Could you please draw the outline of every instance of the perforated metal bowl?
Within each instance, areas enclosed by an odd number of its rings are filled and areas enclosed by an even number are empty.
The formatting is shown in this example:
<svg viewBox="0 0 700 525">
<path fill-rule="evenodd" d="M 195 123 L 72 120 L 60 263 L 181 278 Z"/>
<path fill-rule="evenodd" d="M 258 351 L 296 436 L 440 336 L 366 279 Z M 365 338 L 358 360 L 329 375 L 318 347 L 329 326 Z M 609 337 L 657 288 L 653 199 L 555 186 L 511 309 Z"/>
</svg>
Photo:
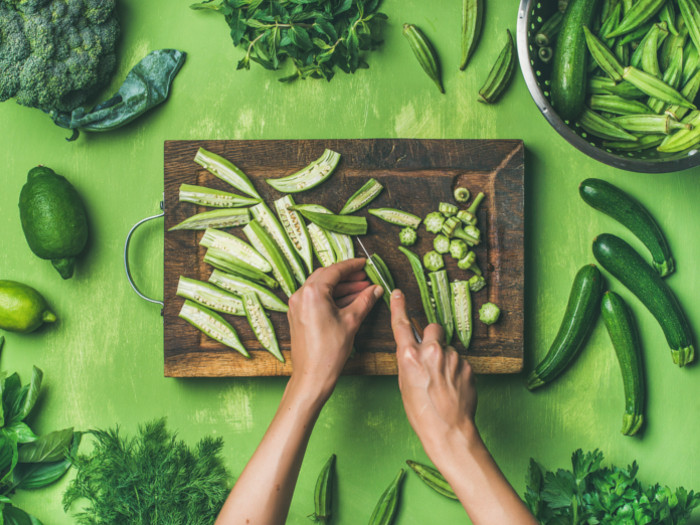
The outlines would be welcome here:
<svg viewBox="0 0 700 525">
<path fill-rule="evenodd" d="M 601 140 L 586 133 L 579 125 L 566 122 L 558 116 L 549 101 L 549 90 L 552 68 L 551 63 L 544 63 L 539 57 L 537 52 L 538 48 L 534 41 L 535 35 L 540 26 L 557 10 L 557 0 L 521 0 L 518 14 L 517 43 L 520 65 L 525 81 L 532 97 L 543 115 L 556 131 L 571 144 L 587 155 L 603 163 L 626 170 L 638 172 L 657 173 L 679 171 L 700 165 L 700 151 L 695 148 L 685 152 L 669 154 L 659 152 L 654 148 L 638 152 L 620 152 L 604 147 Z"/>
</svg>

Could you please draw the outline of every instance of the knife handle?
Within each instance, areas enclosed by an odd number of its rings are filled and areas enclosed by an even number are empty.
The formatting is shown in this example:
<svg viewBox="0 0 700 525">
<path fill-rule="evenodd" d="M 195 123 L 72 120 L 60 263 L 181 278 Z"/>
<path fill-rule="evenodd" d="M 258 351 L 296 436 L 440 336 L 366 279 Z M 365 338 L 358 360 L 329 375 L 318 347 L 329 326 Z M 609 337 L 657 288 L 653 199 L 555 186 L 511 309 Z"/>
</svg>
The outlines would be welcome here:
<svg viewBox="0 0 700 525">
<path fill-rule="evenodd" d="M 418 322 L 415 318 L 411 317 L 409 317 L 409 321 L 411 325 L 413 332 L 413 334 L 415 338 L 418 343 L 422 343 L 423 338 L 422 335 L 422 330 L 419 323 Z"/>
</svg>

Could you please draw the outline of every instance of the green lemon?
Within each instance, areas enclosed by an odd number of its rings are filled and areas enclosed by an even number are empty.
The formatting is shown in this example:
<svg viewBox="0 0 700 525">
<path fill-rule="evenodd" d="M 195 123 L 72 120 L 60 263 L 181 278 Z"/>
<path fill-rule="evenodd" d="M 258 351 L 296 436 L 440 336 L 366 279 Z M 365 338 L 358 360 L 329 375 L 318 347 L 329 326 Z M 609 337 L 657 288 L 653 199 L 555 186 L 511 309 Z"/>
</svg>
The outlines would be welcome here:
<svg viewBox="0 0 700 525">
<path fill-rule="evenodd" d="M 34 288 L 18 282 L 7 280 L 0 280 L 0 328 L 9 331 L 27 333 L 34 331 L 45 322 L 55 322 L 57 318 L 49 308 L 43 296 Z"/>
<path fill-rule="evenodd" d="M 83 202 L 80 196 L 68 180 L 47 167 L 41 166 L 31 169 L 26 182 L 21 191 L 19 203 L 20 216 L 23 230 L 30 248 L 40 258 L 49 259 L 64 279 L 68 279 L 73 275 L 76 257 L 84 250 L 88 236 L 87 218 Z"/>
</svg>

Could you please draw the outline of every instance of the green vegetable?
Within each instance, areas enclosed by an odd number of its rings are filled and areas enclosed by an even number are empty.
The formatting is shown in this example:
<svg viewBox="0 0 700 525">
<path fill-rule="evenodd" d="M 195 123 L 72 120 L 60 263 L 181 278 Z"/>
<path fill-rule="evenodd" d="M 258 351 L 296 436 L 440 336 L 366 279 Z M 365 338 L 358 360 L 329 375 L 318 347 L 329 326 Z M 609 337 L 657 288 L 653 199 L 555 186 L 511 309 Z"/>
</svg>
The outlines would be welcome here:
<svg viewBox="0 0 700 525">
<path fill-rule="evenodd" d="M 421 301 L 427 320 L 429 324 L 438 322 L 434 306 L 432 302 L 430 293 L 421 262 L 420 258 L 414 253 L 403 246 L 399 246 L 398 250 L 407 257 L 417 283 L 419 290 Z"/>
<path fill-rule="evenodd" d="M 606 39 L 620 36 L 630 32 L 642 25 L 649 20 L 659 11 L 666 0 L 641 0 L 634 3 L 630 9 L 626 11 L 622 20 L 615 30 L 605 35 Z"/>
<path fill-rule="evenodd" d="M 538 522 L 543 525 L 557 525 L 565 523 L 596 523 L 608 525 L 628 525 L 632 523 L 683 525 L 690 517 L 693 510 L 700 505 L 700 494 L 680 488 L 674 491 L 667 487 L 656 484 L 644 488 L 637 478 L 638 466 L 635 462 L 625 468 L 615 466 L 603 467 L 603 454 L 597 450 L 585 454 L 579 449 L 572 454 L 572 470 L 547 471 L 531 458 L 528 474 L 528 483 L 524 499 Z"/>
<path fill-rule="evenodd" d="M 243 292 L 242 299 L 246 316 L 253 332 L 262 346 L 281 362 L 284 364 L 285 360 L 280 350 L 274 328 L 271 321 L 265 312 L 256 293 L 252 292 Z"/>
<path fill-rule="evenodd" d="M 538 55 L 541 61 L 545 63 L 549 63 L 553 57 L 553 52 L 551 47 L 541 47 L 537 52 Z"/>
<path fill-rule="evenodd" d="M 464 187 L 456 187 L 453 192 L 453 196 L 458 203 L 464 203 L 468 202 L 470 197 L 470 193 L 468 189 Z"/>
<path fill-rule="evenodd" d="M 215 269 L 211 274 L 208 280 L 214 285 L 235 295 L 240 296 L 247 291 L 255 292 L 264 308 L 270 310 L 285 313 L 288 311 L 288 306 L 269 290 L 255 283 L 240 276 L 231 274 Z"/>
<path fill-rule="evenodd" d="M 424 255 L 423 259 L 423 263 L 426 269 L 430 271 L 435 271 L 439 270 L 444 267 L 444 262 L 443 258 L 441 254 L 435 251 L 429 251 Z"/>
<path fill-rule="evenodd" d="M 500 316 L 500 309 L 495 303 L 487 302 L 482 305 L 479 311 L 479 318 L 482 323 L 489 325 L 491 325 L 497 322 Z"/>
<path fill-rule="evenodd" d="M 261 197 L 246 174 L 230 161 L 212 152 L 208 151 L 203 148 L 199 148 L 194 159 L 195 162 L 217 177 L 226 182 L 238 190 L 255 199 L 262 201 Z"/>
<path fill-rule="evenodd" d="M 579 125 L 586 131 L 591 134 L 601 138 L 616 141 L 629 141 L 634 142 L 638 141 L 637 137 L 627 132 L 621 127 L 610 120 L 595 112 L 585 107 L 579 114 Z"/>
<path fill-rule="evenodd" d="M 449 252 L 450 248 L 450 239 L 446 236 L 441 234 L 436 236 L 433 240 L 433 247 L 436 252 L 440 254 L 445 254 Z"/>
<path fill-rule="evenodd" d="M 624 68 L 623 73 L 623 78 L 646 95 L 659 99 L 670 104 L 675 104 L 692 109 L 696 109 L 695 105 L 684 98 L 678 91 L 654 76 L 630 66 Z"/>
<path fill-rule="evenodd" d="M 539 47 L 546 47 L 554 44 L 559 33 L 560 32 L 563 19 L 563 14 L 558 10 L 546 20 L 545 20 L 535 36 L 535 41 Z"/>
<path fill-rule="evenodd" d="M 222 208 L 232 208 L 250 206 L 259 202 L 261 200 L 242 196 L 205 187 L 185 184 L 181 184 L 179 191 L 179 202 L 188 202 L 203 206 Z"/>
<path fill-rule="evenodd" d="M 285 177 L 274 179 L 266 179 L 267 183 L 278 191 L 285 193 L 295 193 L 302 192 L 315 187 L 322 183 L 332 175 L 338 164 L 340 159 L 340 154 L 329 149 L 325 149 L 321 156 L 302 169 L 292 174 Z"/>
<path fill-rule="evenodd" d="M 615 95 L 599 94 L 593 94 L 588 101 L 588 105 L 593 111 L 610 113 L 622 115 L 643 113 L 651 111 L 649 107 L 641 102 L 633 100 L 629 100 Z"/>
<path fill-rule="evenodd" d="M 691 124 L 677 121 L 669 115 L 643 114 L 635 115 L 624 115 L 611 118 L 610 121 L 628 131 L 639 133 L 656 134 L 669 134 L 676 130 L 682 129 L 689 130 L 693 127 Z"/>
<path fill-rule="evenodd" d="M 251 357 L 241 342 L 235 329 L 225 320 L 221 316 L 204 306 L 196 303 L 186 299 L 178 315 L 183 319 L 204 333 L 211 338 L 239 352 L 245 357 Z"/>
<path fill-rule="evenodd" d="M 434 302 L 436 306 L 437 316 L 440 323 L 445 333 L 445 342 L 450 345 L 454 331 L 454 320 L 452 315 L 451 300 L 451 291 L 446 270 L 438 270 L 440 271 L 430 272 L 429 276 L 431 284 Z"/>
<path fill-rule="evenodd" d="M 35 289 L 22 283 L 6 280 L 0 280 L 0 329 L 14 332 L 25 333 L 33 332 L 44 323 L 54 323 L 57 319 L 55 314 L 51 311 L 42 295 Z"/>
<path fill-rule="evenodd" d="M 587 64 L 586 43 L 583 26 L 590 26 L 595 12 L 596 0 L 570 0 L 564 15 L 554 54 L 551 82 L 551 97 L 552 105 L 562 119 L 572 121 L 578 117 L 583 108 L 585 96 Z"/>
<path fill-rule="evenodd" d="M 390 295 L 395 287 L 395 283 L 392 275 L 384 261 L 376 253 L 370 256 L 371 261 L 374 262 L 374 267 L 368 259 L 365 265 L 364 270 L 368 277 L 373 284 L 381 286 L 383 290 L 383 298 L 387 306 L 390 307 Z M 390 289 L 387 289 L 383 282 L 386 282 Z M 381 272 L 381 278 L 379 272 Z"/>
<path fill-rule="evenodd" d="M 413 461 L 407 459 L 406 463 L 418 476 L 426 485 L 440 494 L 450 499 L 457 500 L 458 498 L 450 486 L 440 472 L 436 469 L 430 466 Z"/>
<path fill-rule="evenodd" d="M 209 248 L 213 248 L 227 253 L 251 266 L 256 268 L 265 273 L 272 271 L 272 267 L 262 255 L 250 245 L 238 237 L 216 229 L 207 228 L 204 233 L 200 241 L 199 245 Z"/>
<path fill-rule="evenodd" d="M 33 253 L 43 259 L 49 259 L 64 280 L 72 277 L 77 257 L 85 250 L 88 237 L 88 222 L 84 204 L 79 194 L 67 179 L 45 166 L 39 166 L 29 171 L 26 182 L 21 191 L 19 201 L 20 218 L 25 237 Z"/>
<path fill-rule="evenodd" d="M 625 398 L 625 413 L 623 417 L 622 434 L 627 435 L 633 435 L 637 433 L 644 421 L 644 380 L 638 331 L 631 312 L 621 297 L 609 291 L 604 294 L 601 304 L 601 313 L 614 347 L 622 375 Z"/>
<path fill-rule="evenodd" d="M 298 205 L 290 208 L 299 212 L 308 220 L 322 228 L 330 231 L 350 235 L 365 235 L 367 232 L 367 222 L 365 217 L 358 216 L 340 215 L 331 214 L 323 212 L 312 211 L 307 205 Z"/>
<path fill-rule="evenodd" d="M 329 523 L 332 515 L 333 480 L 335 473 L 335 463 L 336 455 L 332 454 L 320 472 L 315 486 L 314 495 L 315 513 L 311 516 L 314 522 L 318 522 Z"/>
<path fill-rule="evenodd" d="M 291 195 L 287 195 L 275 201 L 275 206 L 282 225 L 294 249 L 305 264 L 308 274 L 313 273 L 313 257 L 311 240 L 305 223 L 298 212 L 290 208 L 296 205 L 295 201 Z"/>
<path fill-rule="evenodd" d="M 595 239 L 593 245 L 593 254 L 602 266 L 634 293 L 656 318 L 663 330 L 671 350 L 673 362 L 682 367 L 694 360 L 694 350 L 691 330 L 687 319 L 676 297 L 666 283 L 655 270 L 651 268 L 631 246 L 621 239 L 611 234 L 602 234 Z"/>
<path fill-rule="evenodd" d="M 410 227 L 406 227 L 401 230 L 399 235 L 400 239 L 400 243 L 405 246 L 411 246 L 415 244 L 417 237 L 416 230 Z"/>
<path fill-rule="evenodd" d="M 468 282 L 470 291 L 473 292 L 477 292 L 486 287 L 486 282 L 484 277 L 478 274 L 471 277 Z"/>
<path fill-rule="evenodd" d="M 695 1 L 691 0 L 677 0 L 678 7 L 683 21 L 688 30 L 688 34 L 694 45 L 696 50 L 700 49 L 700 9 Z"/>
<path fill-rule="evenodd" d="M 220 312 L 240 316 L 245 315 L 245 311 L 240 297 L 229 293 L 213 285 L 196 280 L 180 276 L 176 293 L 179 296 Z"/>
<path fill-rule="evenodd" d="M 14 97 L 19 104 L 40 109 L 48 113 L 57 112 L 69 112 L 88 102 L 107 86 L 117 65 L 116 50 L 119 32 L 115 1 L 90 2 L 74 2 L 69 5 L 65 0 L 11 0 L 0 3 L 0 84 L 0 102 Z"/>
<path fill-rule="evenodd" d="M 441 78 L 441 69 L 439 60 L 436 52 L 432 44 L 425 34 L 417 27 L 412 24 L 405 23 L 403 26 L 403 34 L 408 41 L 410 47 L 422 68 L 428 76 L 436 85 L 441 93 L 445 93 Z"/>
<path fill-rule="evenodd" d="M 243 231 L 255 249 L 262 254 L 271 266 L 273 274 L 283 292 L 289 297 L 296 291 L 297 285 L 288 262 L 270 235 L 255 220 L 244 227 Z"/>
<path fill-rule="evenodd" d="M 453 204 L 445 202 L 440 202 L 438 209 L 446 218 L 453 216 L 457 214 L 458 210 L 457 206 Z"/>
<path fill-rule="evenodd" d="M 463 258 L 458 261 L 458 268 L 464 270 L 470 270 L 478 276 L 482 276 L 482 272 L 478 265 L 476 261 L 476 255 L 473 251 L 469 251 Z"/>
<path fill-rule="evenodd" d="M 442 229 L 445 219 L 441 213 L 437 212 L 430 212 L 425 218 L 423 222 L 425 227 L 428 232 L 436 234 L 441 233 Z"/>
<path fill-rule="evenodd" d="M 342 215 L 354 213 L 370 203 L 380 194 L 384 187 L 376 179 L 372 178 L 351 196 L 340 211 L 339 214 Z"/>
<path fill-rule="evenodd" d="M 381 496 L 374 509 L 369 521 L 369 525 L 390 525 L 394 522 L 399 503 L 399 496 L 402 483 L 405 476 L 405 470 L 402 468 L 392 482 L 385 490 Z"/>
<path fill-rule="evenodd" d="M 462 228 L 462 222 L 456 217 L 450 217 L 445 220 L 441 232 L 448 237 L 455 237 L 463 240 L 470 246 L 474 246 L 479 244 L 481 239 L 481 234 L 478 228 L 472 225 L 468 225 Z"/>
<path fill-rule="evenodd" d="M 226 228 L 244 225 L 250 223 L 250 214 L 248 208 L 228 208 L 199 213 L 189 217 L 171 228 L 167 231 L 186 230 L 204 230 L 208 228 Z"/>
<path fill-rule="evenodd" d="M 468 251 L 468 247 L 465 242 L 459 239 L 452 239 L 449 244 L 449 252 L 452 257 L 459 260 L 463 258 L 467 255 Z"/>
<path fill-rule="evenodd" d="M 585 26 L 583 27 L 586 43 L 591 56 L 602 70 L 616 82 L 620 82 L 622 79 L 623 67 L 619 62 L 617 58 L 611 50 L 602 42 Z"/>
<path fill-rule="evenodd" d="M 254 282 L 274 289 L 280 286 L 278 282 L 260 270 L 248 264 L 227 252 L 213 248 L 209 248 L 205 253 L 203 260 L 206 263 L 224 272 L 245 278 Z"/>
<path fill-rule="evenodd" d="M 454 320 L 455 331 L 465 350 L 469 349 L 473 329 L 472 322 L 472 306 L 471 293 L 468 282 L 455 280 L 451 283 L 452 301 L 452 313 Z"/>
<path fill-rule="evenodd" d="M 331 243 L 328 232 L 314 223 L 313 223 L 308 226 L 308 232 L 311 239 L 313 249 L 317 258 L 323 267 L 327 267 L 337 262 L 335 252 Z"/>
<path fill-rule="evenodd" d="M 380 34 L 381 22 L 387 18 L 385 14 L 378 11 L 379 1 L 361 3 L 347 2 L 339 4 L 333 8 L 324 0 L 306 0 L 296 3 L 278 1 L 241 3 L 222 0 L 218 5 L 209 0 L 191 5 L 191 9 L 209 9 L 221 13 L 230 27 L 230 33 L 234 46 L 243 48 L 247 52 L 238 63 L 237 69 L 249 69 L 252 60 L 266 69 L 275 70 L 283 68 L 288 57 L 293 64 L 294 71 L 291 75 L 280 78 L 281 83 L 303 78 L 322 78 L 329 80 L 335 75 L 336 67 L 346 73 L 353 73 L 359 68 L 368 67 L 364 59 L 364 52 L 377 48 L 381 42 Z"/>
<path fill-rule="evenodd" d="M 640 239 L 649 250 L 653 259 L 653 265 L 662 277 L 668 275 L 674 271 L 675 263 L 666 239 L 660 227 L 648 210 L 640 203 L 625 192 L 610 183 L 600 179 L 590 178 L 583 181 L 579 187 L 579 192 L 583 200 L 592 207 L 610 216 L 625 226 Z"/>
<path fill-rule="evenodd" d="M 476 216 L 472 213 L 467 210 L 459 210 L 455 216 L 465 225 L 471 225 L 475 226 L 477 222 Z"/>
<path fill-rule="evenodd" d="M 510 31 L 507 29 L 507 40 L 505 45 L 500 53 L 487 78 L 480 90 L 478 101 L 490 104 L 496 102 L 510 83 L 515 69 L 516 57 L 515 46 Z"/>
<path fill-rule="evenodd" d="M 134 437 L 123 437 L 118 429 L 92 430 L 88 433 L 94 438 L 91 453 L 78 455 L 75 460 L 76 474 L 63 496 L 63 506 L 67 513 L 74 504 L 79 509 L 72 514 L 79 525 L 101 523 L 165 523 L 179 523 L 191 525 L 209 525 L 214 522 L 230 490 L 230 476 L 225 466 L 221 453 L 223 446 L 222 438 L 205 437 L 191 448 L 166 428 L 165 419 L 141 425 Z"/>
<path fill-rule="evenodd" d="M 665 138 L 663 142 L 658 146 L 657 150 L 661 152 L 679 152 L 690 148 L 697 144 L 700 140 L 700 111 L 692 111 L 683 121 L 688 123 L 692 126 L 693 130 L 681 130 Z"/>
<path fill-rule="evenodd" d="M 173 49 L 163 49 L 150 52 L 129 73 L 117 93 L 107 100 L 88 110 L 80 106 L 69 113 L 50 113 L 54 123 L 61 127 L 74 130 L 74 134 L 69 140 L 78 139 L 79 130 L 94 132 L 110 131 L 128 124 L 167 99 L 172 82 L 184 63 L 186 53 Z"/>
<path fill-rule="evenodd" d="M 468 62 L 476 48 L 481 32 L 484 8 L 483 4 L 483 0 L 463 0 L 462 9 L 462 29 L 460 70 L 465 70 L 467 66 Z"/>
<path fill-rule="evenodd" d="M 581 268 L 575 276 L 566 309 L 558 332 L 547 354 L 531 373 L 528 377 L 527 388 L 532 390 L 552 381 L 564 371 L 567 366 L 576 356 L 582 348 L 592 330 L 599 313 L 599 307 L 604 285 L 602 276 L 595 265 L 590 264 Z"/>
<path fill-rule="evenodd" d="M 418 216 L 404 211 L 392 208 L 378 208 L 367 210 L 370 214 L 392 224 L 399 226 L 408 227 L 416 229 L 420 226 L 421 220 Z"/>
</svg>

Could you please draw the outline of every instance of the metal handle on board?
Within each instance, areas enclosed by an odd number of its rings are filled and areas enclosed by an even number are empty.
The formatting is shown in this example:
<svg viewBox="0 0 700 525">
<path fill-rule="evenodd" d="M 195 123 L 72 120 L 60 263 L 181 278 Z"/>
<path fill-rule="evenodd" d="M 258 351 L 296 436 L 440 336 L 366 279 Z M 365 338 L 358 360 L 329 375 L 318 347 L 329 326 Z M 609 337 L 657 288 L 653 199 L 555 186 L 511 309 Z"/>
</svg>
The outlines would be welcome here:
<svg viewBox="0 0 700 525">
<path fill-rule="evenodd" d="M 161 213 L 143 219 L 138 222 L 132 227 L 127 236 L 124 248 L 124 263 L 127 279 L 130 285 L 136 294 L 143 299 L 151 303 L 158 304 L 161 306 L 161 315 L 163 315 L 164 302 L 162 301 L 150 298 L 141 292 L 136 285 L 134 281 L 131 273 L 128 254 L 129 254 L 129 248 L 132 236 L 138 227 L 149 221 L 159 218 L 164 216 L 164 203 L 161 199 L 160 205 Z"/>
</svg>

